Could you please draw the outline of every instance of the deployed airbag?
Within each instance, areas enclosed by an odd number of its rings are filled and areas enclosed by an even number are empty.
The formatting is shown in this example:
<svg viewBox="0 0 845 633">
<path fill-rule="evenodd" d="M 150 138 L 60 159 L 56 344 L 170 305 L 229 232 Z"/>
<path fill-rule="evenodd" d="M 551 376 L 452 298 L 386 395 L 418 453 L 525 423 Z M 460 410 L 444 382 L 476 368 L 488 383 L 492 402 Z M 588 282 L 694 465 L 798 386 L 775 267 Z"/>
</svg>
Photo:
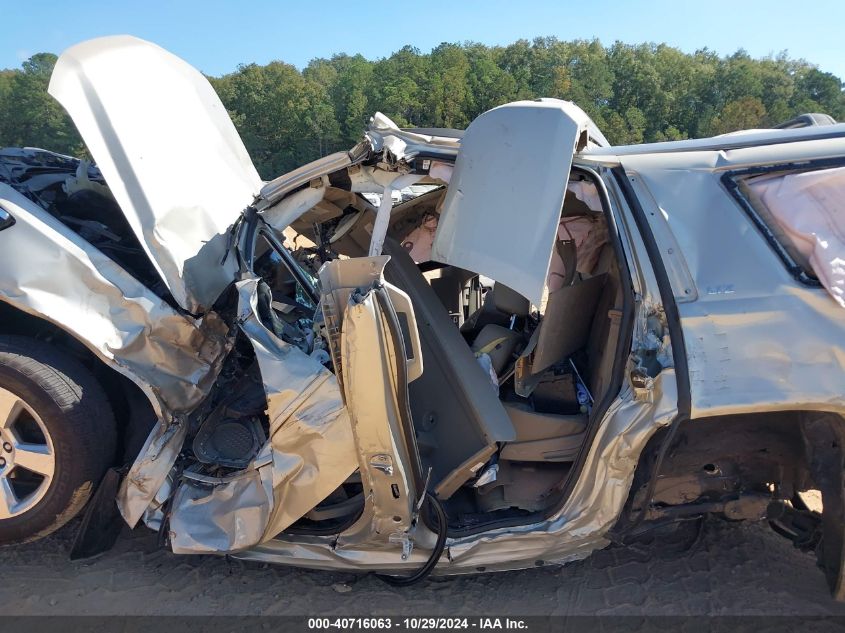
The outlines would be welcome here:
<svg viewBox="0 0 845 633">
<path fill-rule="evenodd" d="M 794 173 L 771 179 L 748 183 L 749 188 L 757 195 L 778 225 L 799 252 L 806 257 L 819 280 L 840 306 L 845 307 L 845 168 L 840 168 Z"/>
</svg>

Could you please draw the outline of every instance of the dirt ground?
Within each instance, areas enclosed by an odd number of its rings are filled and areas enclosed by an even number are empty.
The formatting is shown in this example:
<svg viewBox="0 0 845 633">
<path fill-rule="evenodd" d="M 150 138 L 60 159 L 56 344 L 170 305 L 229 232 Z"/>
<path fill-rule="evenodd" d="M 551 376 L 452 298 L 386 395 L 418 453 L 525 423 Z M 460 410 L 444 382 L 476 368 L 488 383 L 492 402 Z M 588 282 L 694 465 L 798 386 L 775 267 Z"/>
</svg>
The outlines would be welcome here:
<svg viewBox="0 0 845 633">
<path fill-rule="evenodd" d="M 304 571 L 213 557 L 177 556 L 157 548 L 154 534 L 142 528 L 125 533 L 112 551 L 92 561 L 69 562 L 68 554 L 75 523 L 39 543 L 0 550 L 0 612 L 4 615 L 216 615 L 366 615 L 376 612 L 383 615 L 585 615 L 589 614 L 734 615 L 845 615 L 845 604 L 833 603 L 813 556 L 799 552 L 764 524 L 735 524 L 711 520 L 703 528 L 635 547 L 601 550 L 586 560 L 561 567 L 430 581 L 410 588 L 395 588 L 371 576 L 332 572 Z"/>
</svg>

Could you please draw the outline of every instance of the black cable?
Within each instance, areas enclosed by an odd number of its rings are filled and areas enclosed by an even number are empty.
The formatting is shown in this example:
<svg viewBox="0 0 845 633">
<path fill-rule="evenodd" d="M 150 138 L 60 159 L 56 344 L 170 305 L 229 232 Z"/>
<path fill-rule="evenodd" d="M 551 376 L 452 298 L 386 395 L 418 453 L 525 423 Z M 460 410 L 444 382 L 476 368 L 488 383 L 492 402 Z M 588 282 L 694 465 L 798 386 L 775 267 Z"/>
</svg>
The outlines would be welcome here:
<svg viewBox="0 0 845 633">
<path fill-rule="evenodd" d="M 434 509 L 438 524 L 437 531 L 437 541 L 426 563 L 418 570 L 409 576 L 393 576 L 376 573 L 376 577 L 393 586 L 405 587 L 413 585 L 426 579 L 434 569 L 445 548 L 447 533 L 447 520 L 445 511 L 440 501 L 433 492 L 426 491 L 426 499 Z"/>
</svg>

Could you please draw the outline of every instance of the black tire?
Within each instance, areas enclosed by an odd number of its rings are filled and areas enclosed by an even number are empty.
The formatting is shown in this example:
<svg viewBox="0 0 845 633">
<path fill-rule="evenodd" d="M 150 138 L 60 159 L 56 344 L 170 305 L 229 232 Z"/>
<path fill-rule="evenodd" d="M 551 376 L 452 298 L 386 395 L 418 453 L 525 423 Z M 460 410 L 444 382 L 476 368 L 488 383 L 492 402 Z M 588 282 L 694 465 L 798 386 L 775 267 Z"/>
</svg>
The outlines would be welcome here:
<svg viewBox="0 0 845 633">
<path fill-rule="evenodd" d="M 32 507 L 18 515 L 0 520 L 0 546 L 34 541 L 55 531 L 74 517 L 85 505 L 107 469 L 114 461 L 117 433 L 114 415 L 104 390 L 94 376 L 78 361 L 45 343 L 27 337 L 0 335 L 0 386 L 22 400 L 36 412 L 50 436 L 55 456 L 55 471 L 44 496 Z"/>
</svg>

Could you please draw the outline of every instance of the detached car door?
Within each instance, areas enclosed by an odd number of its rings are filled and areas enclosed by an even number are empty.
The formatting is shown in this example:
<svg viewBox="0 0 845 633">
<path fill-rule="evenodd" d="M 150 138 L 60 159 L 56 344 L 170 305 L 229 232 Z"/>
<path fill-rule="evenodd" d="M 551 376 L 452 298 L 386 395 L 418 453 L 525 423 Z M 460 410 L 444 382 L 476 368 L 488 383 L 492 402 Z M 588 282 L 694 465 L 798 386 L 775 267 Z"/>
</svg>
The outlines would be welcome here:
<svg viewBox="0 0 845 633">
<path fill-rule="evenodd" d="M 369 519 L 372 539 L 386 542 L 407 542 L 407 534 L 414 524 L 419 503 L 425 492 L 425 481 L 421 470 L 408 399 L 408 383 L 421 375 L 423 370 L 419 338 L 412 305 L 408 295 L 383 280 L 383 272 L 390 256 L 376 256 L 330 261 L 320 271 L 323 311 L 329 334 L 334 365 L 350 415 L 365 495 L 364 517 Z"/>
<path fill-rule="evenodd" d="M 554 99 L 513 102 L 490 110 L 473 121 L 464 134 L 442 210 L 432 250 L 432 259 L 487 276 L 512 288 L 539 306 L 549 266 L 573 156 L 576 152 L 591 146 L 607 146 L 607 142 L 586 114 L 573 103 Z"/>
</svg>

